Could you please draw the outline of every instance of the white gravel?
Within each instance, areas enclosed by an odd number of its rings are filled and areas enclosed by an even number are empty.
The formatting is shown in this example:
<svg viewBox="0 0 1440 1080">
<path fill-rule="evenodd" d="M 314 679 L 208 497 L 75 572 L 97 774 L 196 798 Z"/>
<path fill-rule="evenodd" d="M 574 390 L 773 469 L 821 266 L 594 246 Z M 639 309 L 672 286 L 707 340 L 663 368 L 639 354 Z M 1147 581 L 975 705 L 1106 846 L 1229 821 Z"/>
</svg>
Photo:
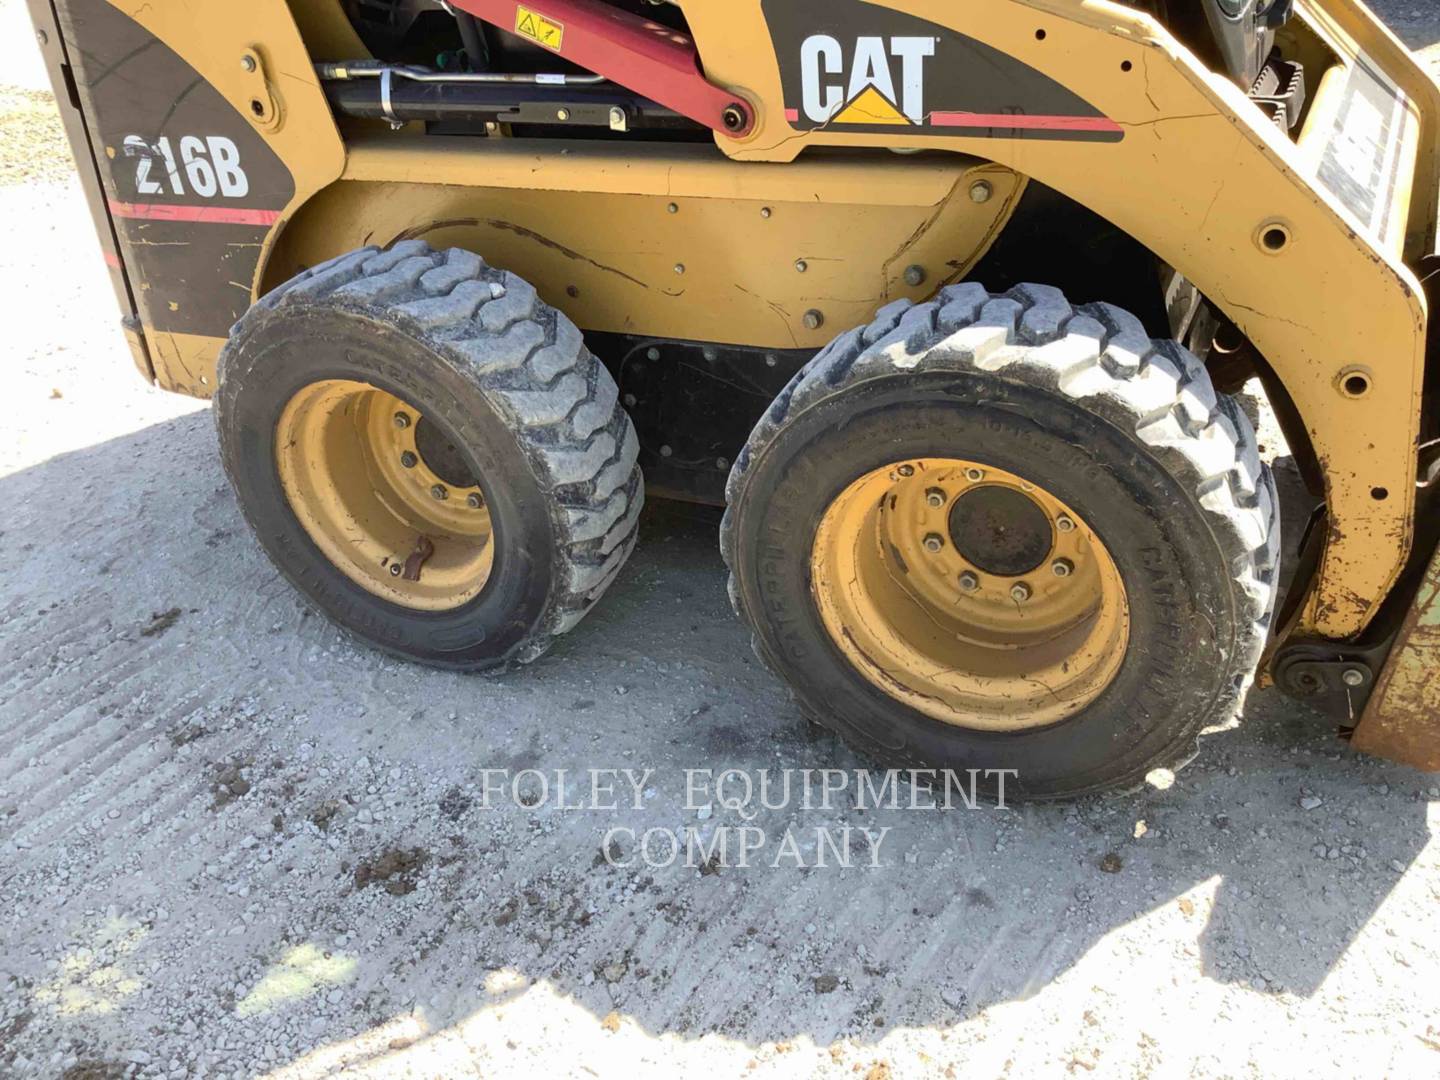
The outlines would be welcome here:
<svg viewBox="0 0 1440 1080">
<path fill-rule="evenodd" d="M 376 656 L 310 614 L 258 553 L 224 482 L 205 406 L 144 387 L 133 373 L 78 186 L 38 174 L 0 186 L 1 274 L 8 345 L 1 379 L 7 434 L 0 449 L 0 1074 L 22 1076 L 623 1075 L 1008 1076 L 1435 1076 L 1440 1069 L 1440 952 L 1434 915 L 1440 895 L 1440 780 L 1345 752 L 1327 721 L 1268 691 L 1254 695 L 1241 728 L 1208 738 L 1200 758 L 1168 789 L 1065 807 L 962 811 L 775 810 L 750 823 L 722 807 L 687 809 L 683 768 L 855 768 L 859 763 L 831 738 L 806 728 L 779 684 L 759 668 L 727 606 L 712 513 L 660 505 L 647 516 L 637 557 L 597 613 L 538 665 L 500 680 L 434 673 Z M 888 828 L 878 868 L 617 869 L 598 857 L 606 828 L 643 827 Z M 483 802 L 483 768 L 566 770 L 653 769 L 633 810 L 623 778 L 615 813 Z M 1417 1 L 1387 5 L 1414 46 L 1440 41 L 1440 11 Z M 19 84 L 27 87 L 21 4 L 2 0 L 0 18 Z"/>
</svg>

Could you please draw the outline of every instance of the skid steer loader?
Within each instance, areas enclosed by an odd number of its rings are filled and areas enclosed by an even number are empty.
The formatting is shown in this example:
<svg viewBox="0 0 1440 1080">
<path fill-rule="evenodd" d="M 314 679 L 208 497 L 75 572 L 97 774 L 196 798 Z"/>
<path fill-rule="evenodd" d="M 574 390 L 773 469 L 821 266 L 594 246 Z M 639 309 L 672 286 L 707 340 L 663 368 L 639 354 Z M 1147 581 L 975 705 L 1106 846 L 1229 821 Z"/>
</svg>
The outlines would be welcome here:
<svg viewBox="0 0 1440 1080">
<path fill-rule="evenodd" d="M 1192 757 L 1201 731 L 1231 720 L 1256 677 L 1331 713 L 1359 749 L 1440 768 L 1440 564 L 1437 560 L 1436 300 L 1440 90 L 1359 0 L 271 0 L 199 5 L 167 0 L 29 0 L 141 375 L 174 392 L 213 398 L 223 458 L 245 516 L 276 566 L 313 605 L 379 649 L 445 668 L 484 669 L 533 660 L 595 605 L 633 548 L 643 494 L 727 505 L 721 536 L 735 608 L 807 712 L 877 760 L 910 768 L 1018 769 L 1010 790 L 1043 799 L 1128 787 Z M 1232 395 L 1260 381 L 1319 509 L 1285 526 L 1300 559 L 1282 581 L 1279 502 L 1250 421 Z"/>
</svg>

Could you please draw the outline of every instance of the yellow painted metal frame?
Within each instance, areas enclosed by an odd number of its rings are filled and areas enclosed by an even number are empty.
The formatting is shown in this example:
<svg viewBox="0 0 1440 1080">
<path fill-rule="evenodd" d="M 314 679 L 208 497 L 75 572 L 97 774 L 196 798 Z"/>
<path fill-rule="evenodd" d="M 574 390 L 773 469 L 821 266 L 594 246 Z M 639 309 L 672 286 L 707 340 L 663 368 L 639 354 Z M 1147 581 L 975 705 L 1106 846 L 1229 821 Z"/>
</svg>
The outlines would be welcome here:
<svg viewBox="0 0 1440 1080">
<path fill-rule="evenodd" d="M 667 148 L 487 147 L 395 134 L 342 143 L 294 20 L 283 0 L 198 8 L 116 0 L 242 107 L 246 89 L 234 59 L 243 47 L 261 51 L 281 116 L 266 138 L 296 176 L 296 198 L 268 242 L 256 290 L 305 252 L 338 253 L 364 230 L 342 208 L 380 215 L 376 241 L 417 228 L 445 243 L 470 231 L 481 252 L 515 267 L 582 323 L 649 333 L 809 348 L 869 316 L 866 308 L 896 295 L 920 295 L 967 268 L 1004 222 L 1023 177 L 1033 177 L 1096 211 L 1146 245 L 1218 303 L 1264 354 L 1294 400 L 1325 475 L 1331 531 L 1298 631 L 1340 640 L 1361 632 L 1391 587 L 1409 554 L 1427 309 L 1419 281 L 1396 250 L 1379 250 L 1353 228 L 1336 202 L 1313 184 L 1305 157 L 1227 80 L 1210 73 L 1150 17 L 1108 0 L 890 0 L 881 5 L 956 29 L 1044 71 L 1124 126 L 1118 144 L 792 130 L 785 120 L 779 67 L 759 0 L 683 0 L 709 76 L 755 104 L 758 124 L 746 140 L 716 139 L 728 156 L 677 164 Z M 1433 241 L 1440 92 L 1399 42 L 1356 0 L 1301 0 L 1304 18 L 1374 59 L 1414 100 L 1420 132 L 1408 256 Z M 502 228 L 462 225 L 433 229 L 456 204 L 474 204 L 480 187 L 494 206 L 485 219 L 512 222 L 513 215 L 629 236 L 601 257 L 582 244 L 551 247 Z M 875 242 L 880 228 L 856 228 L 868 205 L 923 228 L 919 244 L 955 244 L 932 272 L 922 288 L 900 285 L 910 254 Z M 946 162 L 875 155 L 862 164 L 798 158 L 822 147 L 948 150 L 962 157 Z M 846 261 L 869 283 L 832 301 L 823 328 L 805 328 L 803 304 L 830 272 L 830 285 L 851 283 Z M 157 371 L 164 380 L 173 353 L 200 379 L 219 342 L 156 342 Z M 310 39 L 345 44 L 333 0 L 297 0 Z M 1006 189 L 980 212 L 963 202 L 966 174 L 985 159 Z M 634 258 L 649 288 L 622 290 L 603 269 L 582 283 L 577 254 L 612 268 Z M 1357 399 L 1340 392 L 1336 376 L 1358 363 L 1374 373 L 1370 391 Z M 1270 223 L 1282 223 L 1294 239 L 1281 255 L 1265 252 L 1256 237 Z M 698 300 L 723 291 L 733 300 L 723 334 Z M 807 236 L 823 237 L 839 264 L 805 258 Z M 833 164 L 830 179 L 854 196 L 816 198 L 818 177 Z M 768 243 L 758 210 L 768 204 L 783 224 Z M 701 256 L 668 254 L 699 235 Z M 805 285 L 796 285 L 796 259 L 808 262 Z M 171 386 L 205 392 L 173 376 Z"/>
<path fill-rule="evenodd" d="M 343 179 L 307 204 L 275 251 L 268 278 L 275 284 L 337 251 L 420 236 L 436 246 L 464 246 L 534 282 L 543 296 L 587 330 L 745 344 L 766 349 L 819 349 L 840 332 L 871 319 L 876 308 L 896 298 L 926 299 L 942 284 L 959 279 L 987 249 L 1008 219 L 1025 185 L 1010 169 L 954 154 L 866 163 L 808 160 L 786 165 L 736 166 L 705 146 L 655 147 L 641 156 L 612 144 L 505 140 L 485 149 L 483 176 L 477 182 L 474 140 L 416 136 L 354 140 Z M 918 268 L 924 280 L 905 278 Z"/>
</svg>

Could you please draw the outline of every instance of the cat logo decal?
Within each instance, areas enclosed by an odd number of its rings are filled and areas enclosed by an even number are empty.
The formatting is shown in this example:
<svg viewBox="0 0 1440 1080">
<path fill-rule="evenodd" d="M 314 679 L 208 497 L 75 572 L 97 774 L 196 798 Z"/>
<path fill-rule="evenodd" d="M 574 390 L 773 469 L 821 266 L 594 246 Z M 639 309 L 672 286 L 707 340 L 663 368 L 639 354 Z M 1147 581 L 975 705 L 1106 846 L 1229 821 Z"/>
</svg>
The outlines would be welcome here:
<svg viewBox="0 0 1440 1080">
<path fill-rule="evenodd" d="M 799 131 L 822 129 L 862 133 L 897 133 L 1017 139 L 1028 138 L 1117 142 L 1124 138 L 1124 128 L 1046 74 L 985 43 L 917 17 L 853 0 L 832 0 L 817 18 L 816 7 L 780 0 L 762 0 L 780 62 L 788 122 Z"/>
</svg>

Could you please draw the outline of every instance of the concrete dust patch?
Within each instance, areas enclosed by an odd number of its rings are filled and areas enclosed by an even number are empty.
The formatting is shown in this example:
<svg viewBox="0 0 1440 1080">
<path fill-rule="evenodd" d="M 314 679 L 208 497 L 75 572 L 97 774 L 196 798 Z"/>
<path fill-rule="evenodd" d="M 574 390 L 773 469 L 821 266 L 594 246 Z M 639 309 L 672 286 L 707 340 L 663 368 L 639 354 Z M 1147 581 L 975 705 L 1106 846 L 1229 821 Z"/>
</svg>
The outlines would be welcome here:
<svg viewBox="0 0 1440 1080">
<path fill-rule="evenodd" d="M 62 181 L 74 172 L 72 153 L 57 111 L 53 95 L 47 92 L 0 85 L 0 186 Z"/>
</svg>

